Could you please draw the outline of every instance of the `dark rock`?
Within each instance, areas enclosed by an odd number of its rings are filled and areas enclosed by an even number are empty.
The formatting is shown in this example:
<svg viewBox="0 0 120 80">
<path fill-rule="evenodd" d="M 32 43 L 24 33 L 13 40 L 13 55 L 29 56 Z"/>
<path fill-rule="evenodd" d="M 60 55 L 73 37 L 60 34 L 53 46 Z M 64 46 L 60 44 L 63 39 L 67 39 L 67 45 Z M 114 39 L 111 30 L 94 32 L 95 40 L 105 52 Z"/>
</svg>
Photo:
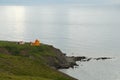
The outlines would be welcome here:
<svg viewBox="0 0 120 80">
<path fill-rule="evenodd" d="M 75 59 L 75 61 L 81 61 L 86 59 L 88 58 L 84 56 L 80 56 L 78 57 L 74 57 Z"/>
<path fill-rule="evenodd" d="M 98 58 L 93 58 L 96 60 L 102 60 L 111 59 L 113 58 L 107 57 L 100 57 Z"/>
<path fill-rule="evenodd" d="M 93 58 L 89 58 L 85 61 L 89 61 Z"/>
</svg>

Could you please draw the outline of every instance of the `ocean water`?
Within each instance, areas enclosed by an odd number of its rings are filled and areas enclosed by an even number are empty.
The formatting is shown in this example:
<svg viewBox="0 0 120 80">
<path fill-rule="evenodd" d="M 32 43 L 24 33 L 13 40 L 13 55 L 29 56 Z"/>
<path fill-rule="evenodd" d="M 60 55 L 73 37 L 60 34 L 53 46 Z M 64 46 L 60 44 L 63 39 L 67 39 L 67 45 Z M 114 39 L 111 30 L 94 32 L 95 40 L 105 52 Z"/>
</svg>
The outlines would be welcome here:
<svg viewBox="0 0 120 80">
<path fill-rule="evenodd" d="M 112 60 L 100 61 L 94 61 L 78 63 L 80 66 L 73 69 L 69 69 L 61 70 L 61 71 L 74 77 L 80 80 L 120 80 L 120 50 L 120 11 L 119 7 L 115 6 L 96 6 L 64 5 L 43 5 L 39 6 L 0 6 L 0 40 L 23 41 L 33 41 L 36 39 L 40 39 L 41 42 L 55 46 L 57 48 L 61 49 L 61 51 L 65 53 L 69 56 L 80 56 L 95 57 L 99 57 L 104 56 L 113 57 L 113 59 Z"/>
</svg>

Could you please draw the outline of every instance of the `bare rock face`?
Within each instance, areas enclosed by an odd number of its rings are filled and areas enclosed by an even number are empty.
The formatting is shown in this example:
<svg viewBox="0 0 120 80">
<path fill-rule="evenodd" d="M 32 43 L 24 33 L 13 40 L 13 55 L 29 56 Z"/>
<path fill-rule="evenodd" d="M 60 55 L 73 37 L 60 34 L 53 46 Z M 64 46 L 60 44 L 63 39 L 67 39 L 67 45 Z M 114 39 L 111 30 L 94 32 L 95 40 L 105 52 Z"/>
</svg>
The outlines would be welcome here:
<svg viewBox="0 0 120 80">
<path fill-rule="evenodd" d="M 44 56 L 43 60 L 44 59 L 45 59 L 48 65 L 52 67 L 52 68 L 59 69 L 67 69 L 74 66 L 75 65 L 77 65 L 75 60 L 73 60 L 71 61 L 67 59 L 70 57 L 68 57 L 63 53 L 59 50 L 61 49 L 54 48 L 53 46 L 50 46 L 53 51 L 54 52 L 56 56 Z"/>
<path fill-rule="evenodd" d="M 96 61 L 101 60 L 113 59 L 109 57 L 102 57 L 94 58 L 90 58 L 83 56 L 76 56 L 78 57 L 72 56 L 67 56 L 58 49 L 53 47 L 54 46 L 50 46 L 52 50 L 53 50 L 56 55 L 55 57 L 49 56 L 45 56 L 44 60 L 45 58 L 47 63 L 47 64 L 52 67 L 56 69 L 67 69 L 71 67 L 72 68 L 74 68 L 74 66 L 78 66 L 79 65 L 75 63 L 77 62 L 75 61 L 86 62 L 93 60 L 98 60 Z"/>
</svg>

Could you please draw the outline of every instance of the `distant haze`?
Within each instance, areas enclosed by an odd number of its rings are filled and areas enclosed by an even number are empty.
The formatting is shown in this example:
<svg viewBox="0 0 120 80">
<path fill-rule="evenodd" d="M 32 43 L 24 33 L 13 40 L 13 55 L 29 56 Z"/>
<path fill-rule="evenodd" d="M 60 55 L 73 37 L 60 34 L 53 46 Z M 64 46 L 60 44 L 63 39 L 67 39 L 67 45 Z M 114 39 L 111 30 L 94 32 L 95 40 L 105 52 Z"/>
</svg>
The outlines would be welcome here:
<svg viewBox="0 0 120 80">
<path fill-rule="evenodd" d="M 32 5 L 45 4 L 75 4 L 88 5 L 120 5 L 120 0 L 0 0 L 0 5 L 30 5 L 28 4 Z"/>
</svg>

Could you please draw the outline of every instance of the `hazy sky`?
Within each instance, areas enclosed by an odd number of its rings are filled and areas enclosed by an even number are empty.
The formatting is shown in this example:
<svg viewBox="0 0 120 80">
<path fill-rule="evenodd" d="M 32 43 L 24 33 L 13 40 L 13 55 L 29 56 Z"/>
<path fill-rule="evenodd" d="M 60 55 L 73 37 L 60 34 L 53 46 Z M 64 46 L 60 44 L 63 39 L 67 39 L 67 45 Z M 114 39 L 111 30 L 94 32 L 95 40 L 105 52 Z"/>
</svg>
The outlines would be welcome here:
<svg viewBox="0 0 120 80">
<path fill-rule="evenodd" d="M 11 4 L 10 5 L 24 4 L 83 4 L 87 5 L 85 4 L 90 5 L 120 5 L 120 0 L 0 0 L 0 4 L 7 5 Z"/>
</svg>

